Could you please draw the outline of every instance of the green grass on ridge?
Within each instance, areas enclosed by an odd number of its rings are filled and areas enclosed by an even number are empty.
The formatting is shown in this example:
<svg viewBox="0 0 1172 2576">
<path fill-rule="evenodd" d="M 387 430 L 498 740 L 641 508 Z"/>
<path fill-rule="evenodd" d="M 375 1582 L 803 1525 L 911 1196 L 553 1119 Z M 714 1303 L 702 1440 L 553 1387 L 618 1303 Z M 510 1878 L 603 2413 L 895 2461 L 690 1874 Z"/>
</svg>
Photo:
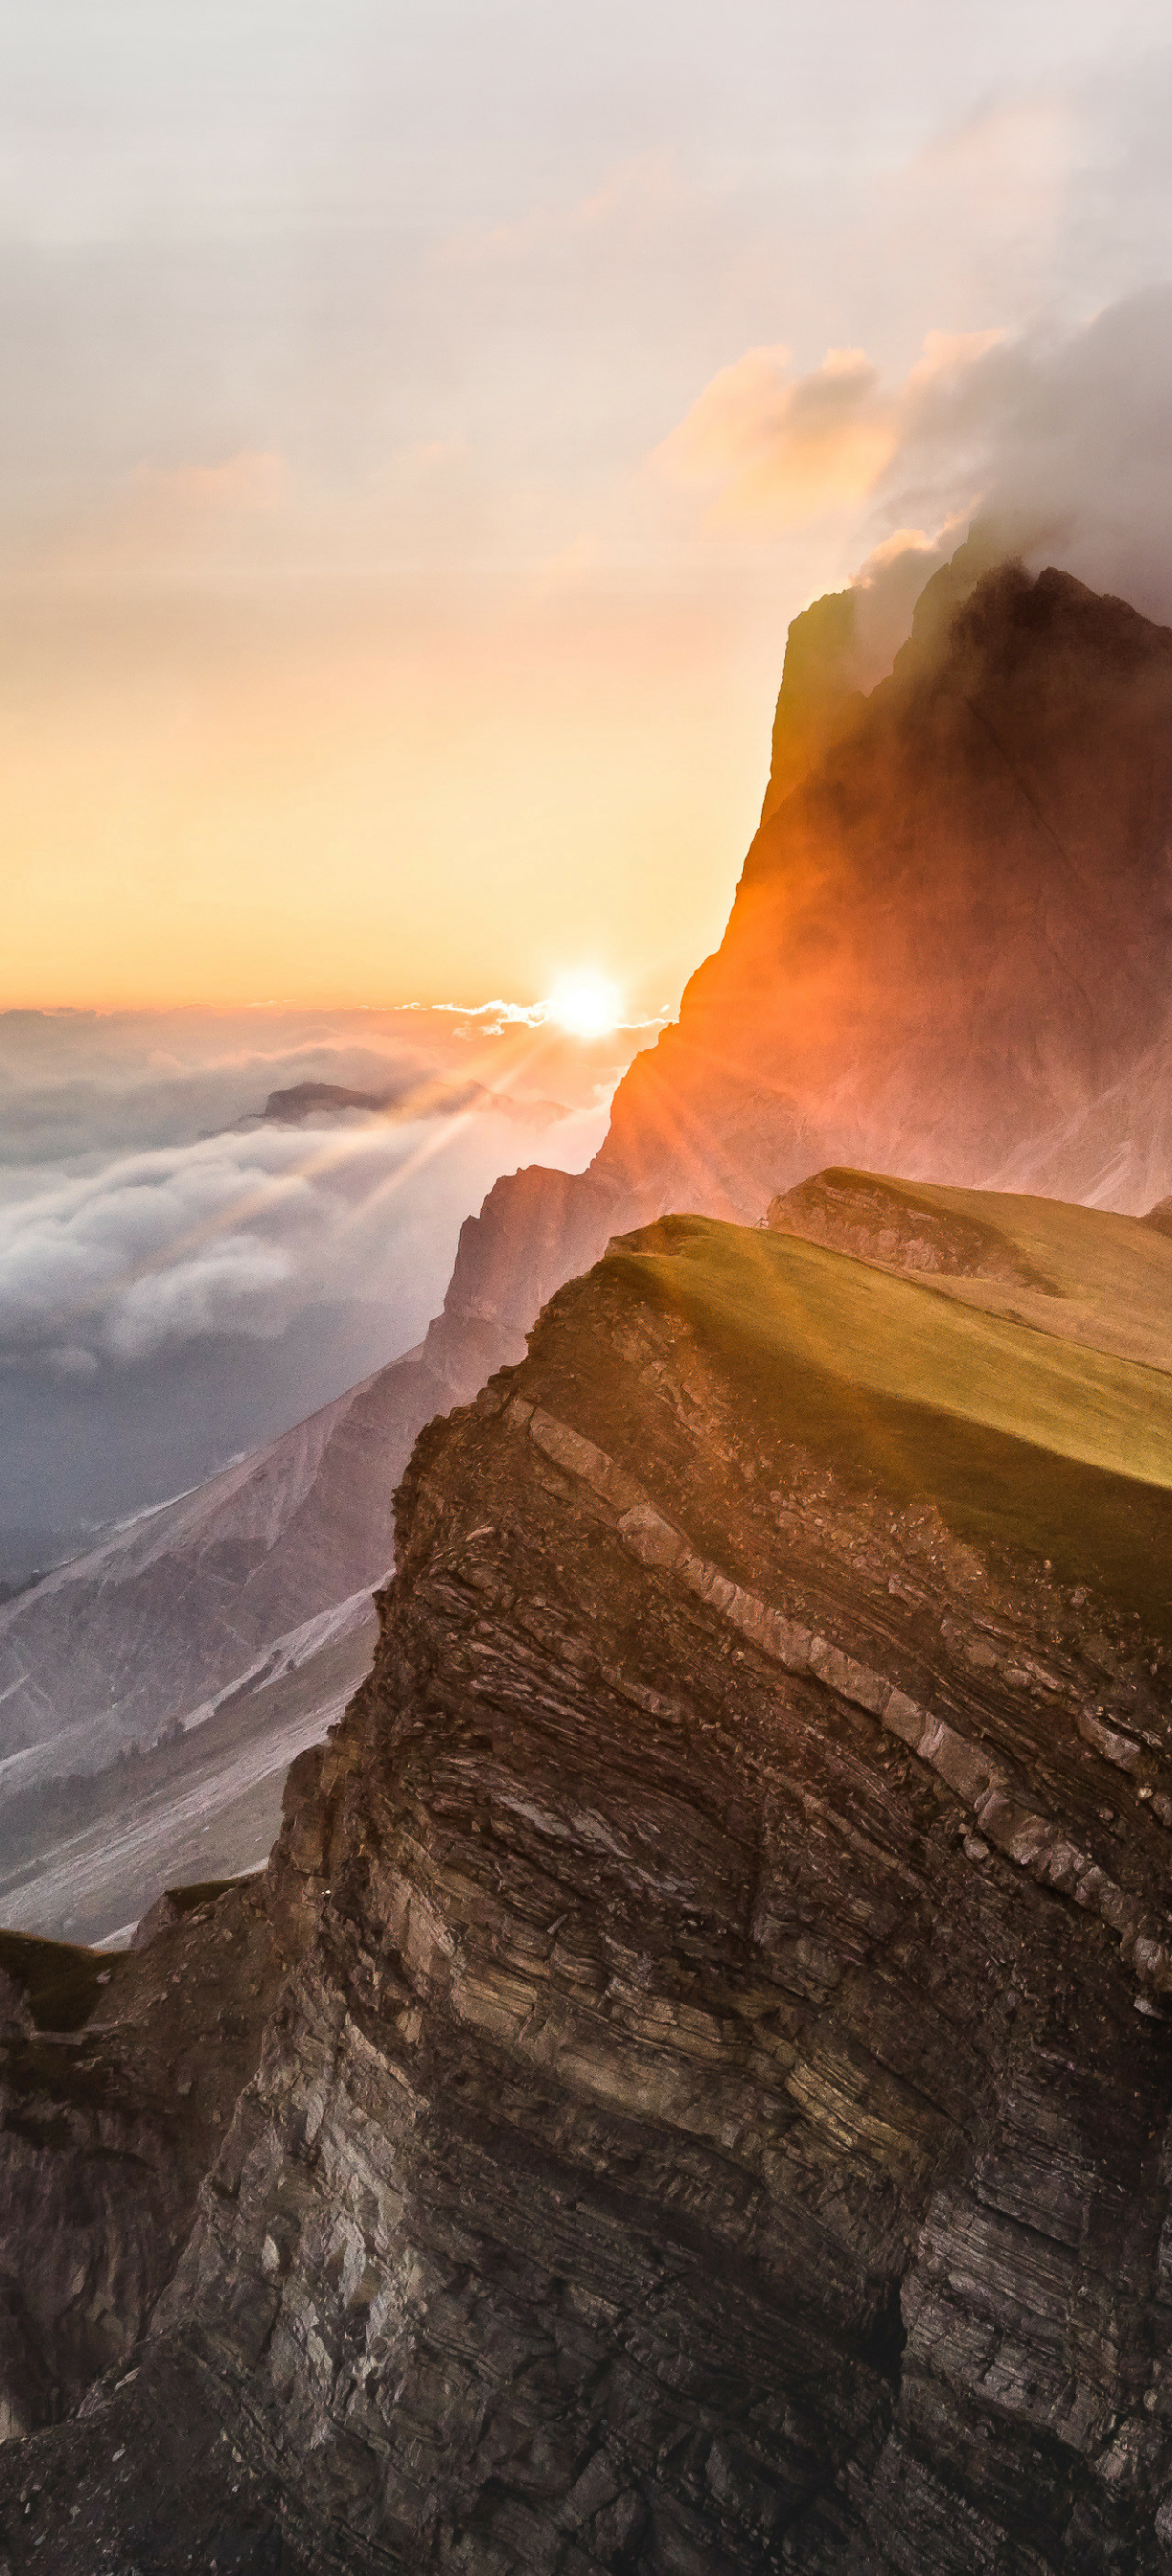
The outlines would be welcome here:
<svg viewBox="0 0 1172 2576">
<path fill-rule="evenodd" d="M 876 1479 L 899 1499 L 932 1499 L 957 1530 L 1047 1554 L 1070 1578 L 1096 1580 L 1154 1624 L 1168 1626 L 1172 1563 L 1172 1374 L 966 1303 L 929 1282 L 891 1273 L 802 1239 L 688 1216 L 667 1218 L 616 1245 L 607 1259 L 640 1295 L 679 1313 L 738 1389 L 763 1434 L 807 1443 L 837 1464 Z"/>
</svg>

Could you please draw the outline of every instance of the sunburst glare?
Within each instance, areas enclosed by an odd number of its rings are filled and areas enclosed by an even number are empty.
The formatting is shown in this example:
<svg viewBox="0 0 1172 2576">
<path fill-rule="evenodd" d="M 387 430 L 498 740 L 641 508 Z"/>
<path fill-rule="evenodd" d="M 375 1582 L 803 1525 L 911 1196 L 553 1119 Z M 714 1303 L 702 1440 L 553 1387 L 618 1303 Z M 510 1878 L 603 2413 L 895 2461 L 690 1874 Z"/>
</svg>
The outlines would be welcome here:
<svg viewBox="0 0 1172 2576">
<path fill-rule="evenodd" d="M 560 976 L 547 999 L 548 1015 L 568 1033 L 584 1038 L 595 1038 L 609 1033 L 618 1024 L 622 998 L 617 986 L 611 979 L 593 970 L 581 969 Z"/>
</svg>

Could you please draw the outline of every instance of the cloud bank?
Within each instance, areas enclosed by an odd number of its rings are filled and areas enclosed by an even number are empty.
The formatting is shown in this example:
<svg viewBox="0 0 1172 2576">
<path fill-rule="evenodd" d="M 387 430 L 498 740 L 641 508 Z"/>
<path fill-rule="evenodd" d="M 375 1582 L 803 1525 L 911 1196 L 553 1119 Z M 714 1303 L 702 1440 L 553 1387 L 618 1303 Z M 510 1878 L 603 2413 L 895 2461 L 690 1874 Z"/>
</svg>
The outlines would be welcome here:
<svg viewBox="0 0 1172 2576">
<path fill-rule="evenodd" d="M 587 1045 L 550 1026 L 544 1007 L 489 1003 L 374 1014 L 0 1014 L 0 1353 L 0 1533 L 127 1511 L 197 1479 L 415 1343 L 443 1298 L 460 1226 L 501 1172 L 536 1159 L 580 1168 L 600 1142 L 614 1080 L 649 1029 L 627 1029 Z M 368 1092 L 386 1104 L 379 1112 L 321 1109 L 287 1123 L 261 1115 L 271 1094 L 308 1081 Z"/>
</svg>

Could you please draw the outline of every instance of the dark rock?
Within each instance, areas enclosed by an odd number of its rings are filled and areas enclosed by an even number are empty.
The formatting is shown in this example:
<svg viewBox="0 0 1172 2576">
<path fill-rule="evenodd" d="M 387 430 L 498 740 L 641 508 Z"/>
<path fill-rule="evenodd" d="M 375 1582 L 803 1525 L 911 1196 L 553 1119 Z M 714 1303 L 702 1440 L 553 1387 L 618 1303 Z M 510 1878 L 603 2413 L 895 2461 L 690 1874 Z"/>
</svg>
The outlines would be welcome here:
<svg viewBox="0 0 1172 2576">
<path fill-rule="evenodd" d="M 159 1933 L 170 1928 L 190 1913 L 226 1893 L 232 1882 L 210 1881 L 166 1890 L 139 1921 L 130 1940 L 129 1948 L 136 1952 L 148 1948 Z"/>
<path fill-rule="evenodd" d="M 123 2365 L 144 2329 L 190 2230 L 198 2187 L 219 2149 L 240 2092 L 255 2067 L 278 1970 L 269 1924 L 251 1888 L 228 1891 L 185 1891 L 143 1956 L 72 1951 L 66 1945 L 2 1936 L 7 1987 L 20 2000 L 3 2033 L 0 2073 L 0 2424 L 24 2433 L 69 2411 L 103 2370 Z"/>
<path fill-rule="evenodd" d="M 884 1423 L 812 1441 L 794 1373 L 766 1382 L 672 1273 L 691 1237 L 681 1224 L 627 1247 L 552 1302 L 523 1367 L 421 1438 L 400 1495 L 399 1556 L 374 1675 L 326 1746 L 299 1763 L 265 1901 L 289 1974 L 176 2272 L 120 2389 L 109 2372 L 75 2421 L 0 2451 L 0 2545 L 14 2568 L 179 2567 L 466 2571 L 466 2576 L 815 2570 L 822 2576 L 1159 2575 L 1172 2474 L 1172 2311 L 1166 2290 L 1172 2050 L 1167 1839 L 1138 1778 L 1080 1734 L 1081 1651 L 1058 1623 L 1074 1589 L 1094 1633 L 1160 1651 L 1121 1589 L 1096 1588 L 967 1525 L 964 1471 L 920 1436 L 910 1494 Z M 1143 1702 L 1154 1777 L 1172 1779 L 1167 1691 Z M 216 1913 L 160 1935 L 135 1972 L 176 1939 L 211 1944 Z"/>
</svg>

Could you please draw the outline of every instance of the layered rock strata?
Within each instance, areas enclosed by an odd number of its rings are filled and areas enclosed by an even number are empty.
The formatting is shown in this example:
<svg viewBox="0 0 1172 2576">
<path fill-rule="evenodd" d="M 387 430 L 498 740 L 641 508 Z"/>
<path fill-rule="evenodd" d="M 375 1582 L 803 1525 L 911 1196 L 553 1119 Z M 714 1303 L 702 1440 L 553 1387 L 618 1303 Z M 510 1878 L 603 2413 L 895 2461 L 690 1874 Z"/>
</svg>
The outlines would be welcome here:
<svg viewBox="0 0 1172 2576">
<path fill-rule="evenodd" d="M 269 1922 L 253 1885 L 234 1890 L 204 1889 L 159 1913 L 158 1934 L 137 1956 L 97 1954 L 0 1934 L 0 2438 L 25 2434 L 72 2411 L 98 2375 L 126 2364 L 169 2280 L 191 2227 L 197 2192 L 227 2133 L 241 2091 L 253 2072 L 275 1995 L 277 1963 Z"/>
<path fill-rule="evenodd" d="M 131 2385 L 96 2389 L 82 2418 L 0 2455 L 0 2543 L 12 2566 L 180 2568 L 721 2576 L 793 2567 L 839 2576 L 1156 2575 L 1172 2562 L 1169 1921 L 1172 1731 L 1165 1636 L 1139 1554 L 1164 1548 L 1162 1494 L 1104 1490 L 1136 1536 L 1105 1579 L 1075 1518 L 1047 1563 L 977 1527 L 967 1490 L 1030 1466 L 1025 1439 L 934 1425 L 917 1405 L 832 1409 L 827 1376 L 746 1368 L 717 1291 L 730 1263 L 759 1264 L 761 1237 L 712 1238 L 711 1298 L 674 1284 L 697 1237 L 684 1223 L 624 1248 L 552 1303 L 524 1365 L 420 1440 L 399 1499 L 399 1557 L 373 1676 L 326 1747 L 298 1764 L 265 1902 L 289 1979 Z"/>
</svg>

